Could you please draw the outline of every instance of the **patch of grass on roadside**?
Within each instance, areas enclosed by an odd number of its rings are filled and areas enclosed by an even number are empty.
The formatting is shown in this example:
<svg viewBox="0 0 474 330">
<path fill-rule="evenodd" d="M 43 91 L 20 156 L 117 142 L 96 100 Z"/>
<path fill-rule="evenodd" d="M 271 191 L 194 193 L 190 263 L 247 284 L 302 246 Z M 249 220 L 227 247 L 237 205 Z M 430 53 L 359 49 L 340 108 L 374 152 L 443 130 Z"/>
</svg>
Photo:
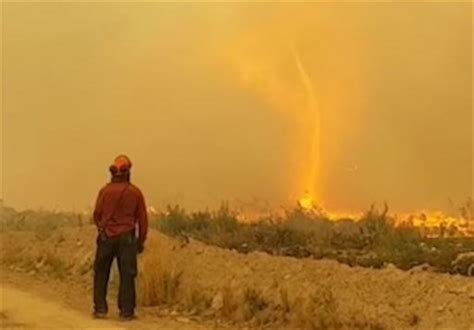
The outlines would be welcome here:
<svg viewBox="0 0 474 330">
<path fill-rule="evenodd" d="M 1 208 L 0 229 L 1 232 L 16 231 L 27 231 L 36 232 L 38 240 L 44 240 L 48 238 L 51 233 L 64 226 L 77 226 L 82 224 L 87 221 L 87 217 L 81 214 L 77 214 L 69 212 L 58 212 L 25 210 L 25 211 L 18 212 L 11 208 L 4 207 Z"/>
<path fill-rule="evenodd" d="M 163 255 L 158 256 L 150 256 L 143 260 L 143 270 L 140 274 L 140 287 L 141 293 L 140 295 L 142 304 L 146 306 L 173 305 L 176 301 L 177 295 L 180 288 L 182 272 L 177 270 L 169 256 Z"/>
</svg>

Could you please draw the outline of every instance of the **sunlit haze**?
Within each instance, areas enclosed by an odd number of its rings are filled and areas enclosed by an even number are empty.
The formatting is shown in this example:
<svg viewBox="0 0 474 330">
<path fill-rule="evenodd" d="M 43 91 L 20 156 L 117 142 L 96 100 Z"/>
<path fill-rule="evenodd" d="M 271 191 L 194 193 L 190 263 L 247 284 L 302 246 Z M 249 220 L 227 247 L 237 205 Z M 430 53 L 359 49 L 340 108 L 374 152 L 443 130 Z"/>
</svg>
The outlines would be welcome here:
<svg viewBox="0 0 474 330">
<path fill-rule="evenodd" d="M 331 210 L 360 211 L 372 204 L 387 201 L 393 211 L 428 209 L 448 211 L 472 195 L 472 4 L 467 3 L 220 3 L 3 3 L 2 119 L 2 194 L 6 204 L 19 208 L 55 208 L 81 210 L 93 205 L 98 189 L 108 181 L 108 167 L 118 153 L 126 153 L 134 162 L 132 180 L 144 191 L 148 204 L 160 208 L 169 203 L 178 203 L 189 209 L 214 207 L 224 200 L 247 205 L 259 201 L 271 208 L 294 204 L 300 196 Z"/>
</svg>

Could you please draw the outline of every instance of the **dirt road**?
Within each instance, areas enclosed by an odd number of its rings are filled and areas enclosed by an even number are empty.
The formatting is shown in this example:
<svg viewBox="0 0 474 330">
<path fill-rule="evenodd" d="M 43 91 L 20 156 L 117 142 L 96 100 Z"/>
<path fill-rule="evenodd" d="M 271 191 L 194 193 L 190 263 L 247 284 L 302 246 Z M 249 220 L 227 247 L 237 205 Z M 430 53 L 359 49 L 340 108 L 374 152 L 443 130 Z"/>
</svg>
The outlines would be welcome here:
<svg viewBox="0 0 474 330">
<path fill-rule="evenodd" d="M 97 320 L 87 317 L 76 311 L 68 309 L 58 304 L 46 300 L 42 298 L 20 290 L 13 287 L 2 284 L 0 288 L 1 299 L 0 300 L 0 327 L 7 329 L 99 329 L 122 330 L 127 329 L 116 322 L 105 320 Z"/>
<path fill-rule="evenodd" d="M 130 322 L 121 322 L 118 318 L 118 312 L 115 302 L 115 296 L 109 295 L 109 317 L 105 320 L 94 320 L 91 316 L 90 292 L 81 285 L 70 281 L 54 281 L 43 276 L 34 276 L 20 272 L 16 272 L 0 267 L 0 329 L 46 329 L 50 330 L 63 329 L 90 329 L 147 330 L 163 329 L 170 330 L 206 330 L 225 329 L 222 325 L 216 326 L 208 322 L 204 324 L 179 315 L 174 316 L 158 314 L 155 310 L 138 309 L 138 319 Z"/>
</svg>

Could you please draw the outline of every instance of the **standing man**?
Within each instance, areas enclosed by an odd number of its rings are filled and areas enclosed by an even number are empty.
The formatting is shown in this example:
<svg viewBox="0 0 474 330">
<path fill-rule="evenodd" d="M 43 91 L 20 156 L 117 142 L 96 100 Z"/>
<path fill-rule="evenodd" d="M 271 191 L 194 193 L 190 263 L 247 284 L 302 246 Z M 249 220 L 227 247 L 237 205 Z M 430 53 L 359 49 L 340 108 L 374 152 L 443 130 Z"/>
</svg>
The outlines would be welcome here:
<svg viewBox="0 0 474 330">
<path fill-rule="evenodd" d="M 97 245 L 94 266 L 94 316 L 98 318 L 105 318 L 108 311 L 106 296 L 110 272 L 113 261 L 116 257 L 120 276 L 118 303 L 120 311 L 120 319 L 129 321 L 135 317 L 134 311 L 136 302 L 135 283 L 135 278 L 137 274 L 137 253 L 143 252 L 148 226 L 148 220 L 144 197 L 139 188 L 130 183 L 130 172 L 132 164 L 129 158 L 124 155 L 119 155 L 109 169 L 111 174 L 111 180 L 99 193 L 94 212 L 94 220 L 98 230 Z M 135 232 L 138 223 L 138 238 Z"/>
</svg>

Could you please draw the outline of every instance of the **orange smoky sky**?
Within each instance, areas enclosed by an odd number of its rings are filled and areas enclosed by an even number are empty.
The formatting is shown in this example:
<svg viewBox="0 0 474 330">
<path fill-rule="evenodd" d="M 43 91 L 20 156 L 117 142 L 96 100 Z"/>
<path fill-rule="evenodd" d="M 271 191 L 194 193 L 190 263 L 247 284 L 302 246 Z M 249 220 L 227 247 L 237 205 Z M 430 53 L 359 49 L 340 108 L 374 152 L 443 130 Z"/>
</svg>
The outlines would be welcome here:
<svg viewBox="0 0 474 330">
<path fill-rule="evenodd" d="M 450 209 L 449 199 L 459 204 L 472 194 L 472 3 L 447 3 L 141 3 L 24 3 L 2 2 L 2 195 L 7 204 L 20 208 L 57 208 L 81 210 L 93 204 L 98 189 L 109 179 L 107 169 L 116 154 L 127 153 L 133 160 L 133 181 L 143 188 L 149 204 L 159 207 L 176 202 L 188 208 L 214 207 L 224 200 L 264 200 L 276 207 L 290 203 L 307 189 L 317 194 L 317 200 L 332 210 L 362 210 L 373 202 L 387 201 L 394 210 Z"/>
</svg>

